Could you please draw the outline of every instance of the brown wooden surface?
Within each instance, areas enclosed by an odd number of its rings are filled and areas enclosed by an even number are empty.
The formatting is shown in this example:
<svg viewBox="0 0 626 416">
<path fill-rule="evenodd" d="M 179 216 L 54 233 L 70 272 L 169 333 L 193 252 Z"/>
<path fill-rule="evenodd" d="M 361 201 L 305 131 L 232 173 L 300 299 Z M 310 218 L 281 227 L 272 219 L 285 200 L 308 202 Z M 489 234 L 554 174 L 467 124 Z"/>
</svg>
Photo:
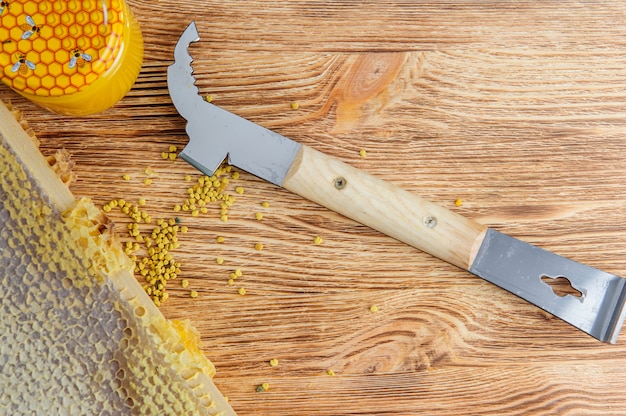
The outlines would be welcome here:
<svg viewBox="0 0 626 416">
<path fill-rule="evenodd" d="M 132 201 L 142 195 L 153 217 L 172 218 L 172 207 L 186 195 L 185 174 L 197 175 L 184 161 L 162 161 L 160 152 L 186 143 L 184 123 L 170 103 L 165 76 L 178 35 L 195 18 L 203 41 L 192 47 L 199 88 L 214 97 L 214 103 L 494 228 L 573 259 L 619 275 L 626 275 L 626 7 L 621 1 L 405 1 L 131 1 L 147 41 L 144 65 L 137 84 L 120 104 L 99 116 L 83 119 L 55 116 L 27 102 L 5 87 L 0 95 L 25 112 L 47 155 L 62 146 L 72 152 L 79 178 L 71 190 L 101 203 L 120 196 Z M 217 208 L 205 217 L 180 216 L 190 230 L 175 253 L 191 286 L 184 290 L 176 280 L 167 286 L 171 297 L 161 309 L 167 317 L 190 319 L 202 334 L 203 348 L 217 367 L 216 383 L 240 415 L 400 415 L 523 414 L 620 415 L 626 413 L 626 337 L 615 346 L 602 344 L 558 319 L 484 281 L 244 173 L 234 184 L 246 188 L 230 211 L 228 224 L 220 222 Z M 239 267 L 244 273 L 235 287 L 226 285 L 229 273 Z M 150 188 L 142 183 L 146 166 L 158 173 Z M 257 394 L 256 386 L 268 382 L 271 390 Z M 281 360 L 276 369 L 267 365 L 271 357 Z M 124 216 L 111 215 L 119 224 L 123 233 Z M 190 288 L 201 293 L 197 300 L 189 297 Z M 313 245 L 315 235 L 323 236 L 324 244 Z M 247 288 L 245 297 L 236 293 L 238 286 Z M 256 242 L 264 243 L 264 251 L 253 249 Z M 255 212 L 264 212 L 263 221 L 255 220 Z M 216 244 L 217 235 L 225 236 L 225 244 Z M 360 149 L 367 149 L 367 159 L 359 158 Z M 216 255 L 224 258 L 224 265 L 215 264 Z"/>
</svg>

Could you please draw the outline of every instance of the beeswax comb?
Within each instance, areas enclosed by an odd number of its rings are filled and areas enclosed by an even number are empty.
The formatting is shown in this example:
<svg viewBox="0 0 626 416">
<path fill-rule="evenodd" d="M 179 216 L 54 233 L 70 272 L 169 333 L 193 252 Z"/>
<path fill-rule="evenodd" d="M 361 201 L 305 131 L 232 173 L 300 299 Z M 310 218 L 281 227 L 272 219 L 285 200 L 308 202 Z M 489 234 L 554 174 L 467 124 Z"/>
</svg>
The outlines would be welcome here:
<svg viewBox="0 0 626 416">
<path fill-rule="evenodd" d="M 143 41 L 138 22 L 124 0 L 45 1 L 37 0 L 10 0 L 0 2 L 0 62 L 2 82 L 21 95 L 38 104 L 60 114 L 79 116 L 91 115 L 104 111 L 119 101 L 133 85 L 140 71 L 143 55 Z"/>
</svg>

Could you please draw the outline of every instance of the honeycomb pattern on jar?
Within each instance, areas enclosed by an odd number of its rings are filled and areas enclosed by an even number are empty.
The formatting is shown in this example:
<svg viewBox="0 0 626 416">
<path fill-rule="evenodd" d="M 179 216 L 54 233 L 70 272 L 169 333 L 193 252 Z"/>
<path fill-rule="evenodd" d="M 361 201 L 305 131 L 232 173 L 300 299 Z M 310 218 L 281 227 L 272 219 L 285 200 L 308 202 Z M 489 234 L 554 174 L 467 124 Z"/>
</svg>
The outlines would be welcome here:
<svg viewBox="0 0 626 416">
<path fill-rule="evenodd" d="M 112 66 L 125 41 L 124 36 L 124 28 L 128 23 L 128 15 L 125 11 L 125 4 L 123 0 L 74 0 L 67 1 L 29 0 L 9 0 L 0 2 L 0 65 L 2 69 L 2 81 L 16 91 L 45 97 L 66 95 L 80 91 L 91 84 Z"/>
<path fill-rule="evenodd" d="M 198 336 L 184 323 L 170 321 L 149 309 L 150 300 L 143 301 L 134 293 L 143 294 L 139 284 L 117 279 L 127 271 L 129 260 L 111 233 L 107 232 L 102 213 L 89 200 L 81 200 L 68 212 L 60 213 L 24 168 L 4 137 L 0 135 L 0 271 L 0 408 L 3 414 L 17 415 L 54 413 L 72 415 L 84 414 L 117 415 L 133 414 L 192 415 L 234 414 L 212 383 L 213 367 L 196 346 L 189 348 L 189 335 Z"/>
</svg>

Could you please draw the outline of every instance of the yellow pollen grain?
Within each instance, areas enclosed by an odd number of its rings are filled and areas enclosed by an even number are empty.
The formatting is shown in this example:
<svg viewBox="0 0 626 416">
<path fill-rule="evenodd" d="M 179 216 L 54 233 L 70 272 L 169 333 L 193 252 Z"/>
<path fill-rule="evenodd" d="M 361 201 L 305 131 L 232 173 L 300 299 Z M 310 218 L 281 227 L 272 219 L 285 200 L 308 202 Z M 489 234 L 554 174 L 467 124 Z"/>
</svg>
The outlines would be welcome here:
<svg viewBox="0 0 626 416">
<path fill-rule="evenodd" d="M 331 369 L 329 369 L 325 372 L 330 376 L 335 376 L 335 372 Z"/>
<path fill-rule="evenodd" d="M 181 282 L 181 287 L 183 288 L 187 288 L 189 284 L 189 281 L 187 279 L 183 279 Z"/>
<path fill-rule="evenodd" d="M 177 150 L 177 146 L 173 145 L 170 145 L 169 150 L 169 152 L 176 152 Z"/>
<path fill-rule="evenodd" d="M 369 306 L 371 307 L 369 308 L 371 312 L 378 312 L 378 310 L 379 310 L 377 305 L 371 305 L 373 306 Z"/>
<path fill-rule="evenodd" d="M 218 236 L 216 239 L 216 242 L 219 243 L 223 243 L 225 240 L 226 239 L 222 236 Z"/>
<path fill-rule="evenodd" d="M 265 208 L 269 208 L 270 207 L 270 203 L 267 201 L 263 201 L 261 204 L 261 206 Z"/>
<path fill-rule="evenodd" d="M 129 174 L 124 174 L 123 177 L 124 180 L 129 181 L 131 178 Z"/>
<path fill-rule="evenodd" d="M 205 98 L 206 102 L 211 103 L 213 100 L 213 96 L 211 95 L 206 95 Z"/>
<path fill-rule="evenodd" d="M 238 293 L 243 296 L 247 293 L 245 288 L 242 287 L 238 289 Z"/>
<path fill-rule="evenodd" d="M 458 207 L 462 205 L 463 202 L 460 198 L 455 200 L 455 205 Z"/>
<path fill-rule="evenodd" d="M 299 108 L 299 103 L 294 101 L 290 103 L 290 107 L 294 110 L 300 109 Z"/>
<path fill-rule="evenodd" d="M 255 245 L 255 249 L 259 251 L 262 251 L 264 247 L 265 246 L 261 243 L 256 243 Z"/>
<path fill-rule="evenodd" d="M 361 158 L 365 159 L 367 156 L 367 151 L 365 149 L 361 149 L 359 153 Z"/>
<path fill-rule="evenodd" d="M 223 264 L 224 262 L 223 258 L 219 257 L 216 258 L 216 263 L 219 265 Z"/>
<path fill-rule="evenodd" d="M 323 243 L 323 238 L 319 236 L 315 236 L 314 240 L 313 240 L 315 245 L 319 245 Z"/>
<path fill-rule="evenodd" d="M 236 193 L 240 194 L 244 194 L 244 188 L 240 186 L 239 186 L 235 188 Z"/>
<path fill-rule="evenodd" d="M 277 367 L 279 363 L 279 360 L 275 358 L 274 358 L 270 360 L 269 361 L 269 365 L 272 367 Z"/>
<path fill-rule="evenodd" d="M 258 211 L 255 215 L 256 220 L 260 220 L 259 221 L 263 219 L 263 214 L 259 212 Z"/>
<path fill-rule="evenodd" d="M 190 297 L 193 298 L 197 298 L 198 296 L 198 292 L 195 290 L 191 290 L 190 293 Z"/>
<path fill-rule="evenodd" d="M 144 181 L 143 181 L 145 185 L 151 185 L 152 183 L 152 179 L 148 178 L 145 178 Z"/>
</svg>

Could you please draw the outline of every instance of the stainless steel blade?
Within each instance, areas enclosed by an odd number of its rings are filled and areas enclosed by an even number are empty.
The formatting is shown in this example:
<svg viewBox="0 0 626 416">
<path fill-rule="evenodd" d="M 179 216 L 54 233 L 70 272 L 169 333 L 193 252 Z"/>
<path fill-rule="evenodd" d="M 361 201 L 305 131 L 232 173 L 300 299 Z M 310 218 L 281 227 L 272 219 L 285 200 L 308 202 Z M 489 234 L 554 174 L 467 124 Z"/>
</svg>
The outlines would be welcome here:
<svg viewBox="0 0 626 416">
<path fill-rule="evenodd" d="M 490 228 L 469 271 L 478 276 L 507 290 L 588 333 L 601 341 L 615 343 L 621 329 L 626 312 L 624 305 L 626 294 L 626 279 L 596 269 L 560 256 L 491 229 Z M 579 297 L 573 295 L 559 296 L 548 284 L 543 282 L 542 277 L 553 278 L 563 277 L 569 280 L 573 288 L 578 290 L 583 295 Z"/>
<path fill-rule="evenodd" d="M 179 113 L 189 121 L 186 128 L 190 141 L 179 156 L 207 175 L 211 176 L 228 155 L 229 163 L 272 183 L 280 186 L 301 145 L 274 132 L 209 103 L 200 97 L 192 75 L 191 58 L 187 50 L 189 43 L 199 40 L 196 25 L 192 22 L 183 33 L 174 51 L 175 63 L 168 68 L 168 88 L 173 102 Z"/>
<path fill-rule="evenodd" d="M 507 290 L 547 311 L 604 342 L 615 343 L 626 315 L 626 279 L 593 268 L 562 257 L 491 229 L 487 229 L 475 259 L 467 268 L 470 272 Z M 194 83 L 191 57 L 187 50 L 189 43 L 199 40 L 195 23 L 191 23 L 183 33 L 174 51 L 175 61 L 168 69 L 168 86 L 172 100 L 178 111 L 188 121 L 186 129 L 191 141 L 179 155 L 207 175 L 212 175 L 227 155 L 231 164 L 280 186 L 303 148 L 300 144 L 213 105 L 201 98 Z M 580 298 L 572 295 L 559 296 L 541 279 L 566 277 L 581 294 Z M 437 226 L 437 219 L 425 216 L 423 220 L 428 228 Z M 446 241 L 451 244 L 453 236 L 448 235 Z M 326 186 L 330 184 L 317 182 L 318 186 Z M 338 189 L 340 184 L 335 182 L 334 186 Z M 372 193 L 372 189 L 361 190 Z"/>
</svg>

